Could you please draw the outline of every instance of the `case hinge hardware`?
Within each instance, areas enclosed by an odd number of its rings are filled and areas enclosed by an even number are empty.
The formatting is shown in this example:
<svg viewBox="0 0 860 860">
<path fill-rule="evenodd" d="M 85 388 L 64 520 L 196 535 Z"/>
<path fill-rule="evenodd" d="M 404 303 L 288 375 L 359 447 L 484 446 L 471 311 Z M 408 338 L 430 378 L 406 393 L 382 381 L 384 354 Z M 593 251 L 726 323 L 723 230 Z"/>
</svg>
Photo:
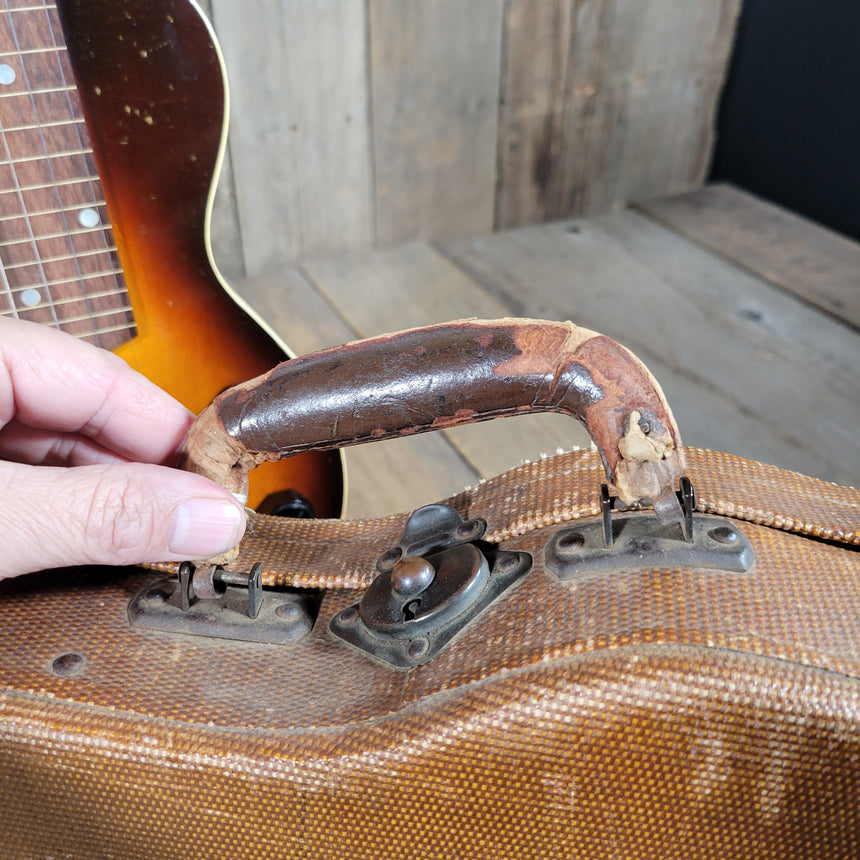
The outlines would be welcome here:
<svg viewBox="0 0 860 860">
<path fill-rule="evenodd" d="M 531 569 L 532 559 L 528 553 L 499 551 L 494 546 L 481 542 L 487 526 L 481 519 L 464 520 L 458 512 L 446 505 L 431 505 L 416 510 L 407 522 L 399 545 L 384 552 L 376 562 L 377 576 L 360 601 L 335 614 L 328 626 L 332 634 L 369 655 L 397 668 L 407 668 L 427 662 Z"/>
<path fill-rule="evenodd" d="M 150 583 L 138 592 L 129 603 L 127 612 L 130 625 L 137 628 L 244 641 L 281 644 L 292 644 L 306 636 L 313 627 L 316 611 L 312 597 L 304 592 L 283 590 L 264 590 L 262 586 L 262 564 L 255 564 L 248 572 L 227 570 L 219 566 L 203 565 L 196 567 L 190 562 L 182 562 L 176 578 L 163 578 Z"/>
<path fill-rule="evenodd" d="M 582 522 L 557 528 L 545 547 L 545 566 L 561 581 L 573 581 L 604 574 L 661 568 L 704 569 L 746 573 L 754 562 L 754 552 L 746 536 L 729 520 L 720 517 L 694 514 L 696 498 L 693 486 L 686 477 L 681 479 L 678 495 L 682 516 L 680 521 L 663 522 L 652 512 L 627 512 L 613 514 L 615 500 L 610 496 L 606 484 L 601 487 L 601 521 Z"/>
</svg>

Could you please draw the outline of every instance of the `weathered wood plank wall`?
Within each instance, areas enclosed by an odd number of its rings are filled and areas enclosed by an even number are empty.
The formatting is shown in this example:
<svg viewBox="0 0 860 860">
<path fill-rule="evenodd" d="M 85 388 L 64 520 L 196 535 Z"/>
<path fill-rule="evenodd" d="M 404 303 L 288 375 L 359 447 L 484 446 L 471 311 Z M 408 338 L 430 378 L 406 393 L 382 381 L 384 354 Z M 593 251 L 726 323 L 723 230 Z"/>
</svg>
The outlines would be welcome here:
<svg viewBox="0 0 860 860">
<path fill-rule="evenodd" d="M 415 239 L 441 241 L 554 218 L 610 211 L 630 203 L 701 186 L 711 155 L 715 106 L 723 81 L 741 0 L 245 0 L 206 0 L 225 55 L 232 96 L 228 171 L 220 186 L 213 226 L 217 261 L 229 278 L 263 273 L 298 259 L 333 255 Z"/>
</svg>

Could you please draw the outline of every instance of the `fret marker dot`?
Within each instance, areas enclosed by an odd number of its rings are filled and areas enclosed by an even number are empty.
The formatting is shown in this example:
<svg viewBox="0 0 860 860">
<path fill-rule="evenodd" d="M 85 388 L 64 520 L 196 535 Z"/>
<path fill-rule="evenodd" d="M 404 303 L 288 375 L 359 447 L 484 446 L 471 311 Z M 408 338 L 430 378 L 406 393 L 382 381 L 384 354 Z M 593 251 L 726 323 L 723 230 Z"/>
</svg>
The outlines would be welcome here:
<svg viewBox="0 0 860 860">
<path fill-rule="evenodd" d="M 87 228 L 91 228 L 97 226 L 100 222 L 100 217 L 96 209 L 91 208 L 87 208 L 80 211 L 78 215 L 78 221 L 80 225 Z"/>
<path fill-rule="evenodd" d="M 9 85 L 15 81 L 16 77 L 15 70 L 7 64 L 0 64 L 0 84 Z"/>
<path fill-rule="evenodd" d="M 21 295 L 21 302 L 28 307 L 33 307 L 39 304 L 41 300 L 41 296 L 39 291 L 31 288 L 24 291 Z"/>
</svg>

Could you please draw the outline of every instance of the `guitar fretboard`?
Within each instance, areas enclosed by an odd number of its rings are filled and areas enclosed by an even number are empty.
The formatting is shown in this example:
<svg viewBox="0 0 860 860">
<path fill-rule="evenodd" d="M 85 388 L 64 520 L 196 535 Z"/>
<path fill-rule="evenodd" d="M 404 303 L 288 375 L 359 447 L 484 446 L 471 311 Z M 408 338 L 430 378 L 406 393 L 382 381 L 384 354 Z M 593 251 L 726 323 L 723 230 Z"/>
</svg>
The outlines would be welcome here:
<svg viewBox="0 0 860 860">
<path fill-rule="evenodd" d="M 130 339 L 134 331 L 134 322 L 89 138 L 56 7 L 28 0 L 0 0 L 0 314 L 51 325 L 111 350 Z"/>
</svg>

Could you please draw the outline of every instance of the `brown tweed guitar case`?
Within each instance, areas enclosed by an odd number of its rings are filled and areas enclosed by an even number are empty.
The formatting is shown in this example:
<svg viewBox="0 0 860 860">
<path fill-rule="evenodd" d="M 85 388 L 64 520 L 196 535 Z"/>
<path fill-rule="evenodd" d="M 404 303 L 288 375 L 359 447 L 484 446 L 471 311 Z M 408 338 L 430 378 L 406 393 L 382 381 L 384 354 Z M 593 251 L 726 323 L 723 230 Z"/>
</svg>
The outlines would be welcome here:
<svg viewBox="0 0 860 860">
<path fill-rule="evenodd" d="M 220 396 L 199 418 L 186 447 L 185 464 L 242 494 L 248 470 L 264 460 L 527 411 L 559 410 L 585 423 L 595 447 L 529 463 L 442 502 L 386 519 L 356 522 L 254 516 L 237 555 L 154 569 L 90 569 L 38 574 L 0 584 L 0 856 L 7 858 L 590 858 L 860 858 L 860 493 L 722 453 L 684 448 L 659 386 L 635 358 L 611 340 L 566 323 L 461 321 L 382 337 L 298 358 Z"/>
</svg>

